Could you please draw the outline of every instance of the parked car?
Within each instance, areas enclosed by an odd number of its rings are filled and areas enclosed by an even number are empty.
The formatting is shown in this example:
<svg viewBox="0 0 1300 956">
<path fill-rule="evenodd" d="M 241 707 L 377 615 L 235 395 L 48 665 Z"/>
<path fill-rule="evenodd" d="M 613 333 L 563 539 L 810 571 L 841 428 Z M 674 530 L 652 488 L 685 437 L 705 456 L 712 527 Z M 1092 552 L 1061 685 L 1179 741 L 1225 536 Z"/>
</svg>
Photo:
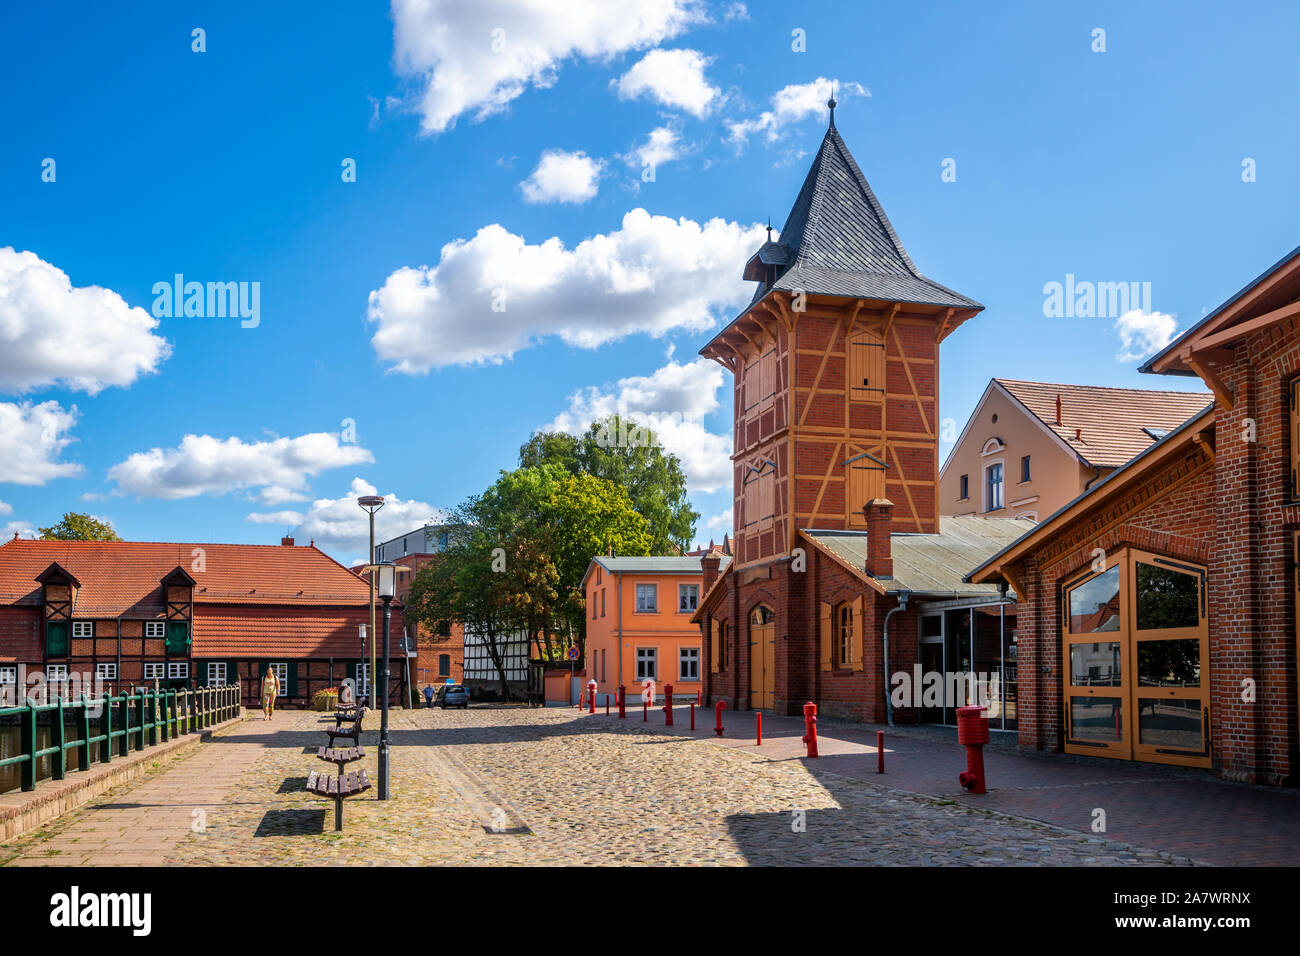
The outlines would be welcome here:
<svg viewBox="0 0 1300 956">
<path fill-rule="evenodd" d="M 462 685 L 448 684 L 439 687 L 435 696 L 435 705 L 445 710 L 449 706 L 454 707 L 467 708 L 470 700 L 469 690 Z"/>
</svg>

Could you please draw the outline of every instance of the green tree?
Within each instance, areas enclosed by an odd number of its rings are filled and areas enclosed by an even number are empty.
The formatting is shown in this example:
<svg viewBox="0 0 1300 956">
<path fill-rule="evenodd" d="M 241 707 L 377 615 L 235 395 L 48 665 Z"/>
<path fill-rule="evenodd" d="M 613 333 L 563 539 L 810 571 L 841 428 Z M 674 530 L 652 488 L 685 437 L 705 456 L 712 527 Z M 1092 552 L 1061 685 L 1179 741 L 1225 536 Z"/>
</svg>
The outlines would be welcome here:
<svg viewBox="0 0 1300 956">
<path fill-rule="evenodd" d="M 624 488 L 635 510 L 646 519 L 651 536 L 651 553 L 664 554 L 681 553 L 690 547 L 700 514 L 692 509 L 686 490 L 685 476 L 678 457 L 664 451 L 650 429 L 632 420 L 613 415 L 592 423 L 582 436 L 541 432 L 535 433 L 520 449 L 520 467 L 527 468 L 548 464 L 558 465 L 571 474 L 584 474 L 610 481 Z"/>
<path fill-rule="evenodd" d="M 101 521 L 87 514 L 68 512 L 62 516 L 62 520 L 53 526 L 40 528 L 40 538 L 46 540 L 96 540 L 117 541 L 122 540 L 107 521 Z"/>
</svg>

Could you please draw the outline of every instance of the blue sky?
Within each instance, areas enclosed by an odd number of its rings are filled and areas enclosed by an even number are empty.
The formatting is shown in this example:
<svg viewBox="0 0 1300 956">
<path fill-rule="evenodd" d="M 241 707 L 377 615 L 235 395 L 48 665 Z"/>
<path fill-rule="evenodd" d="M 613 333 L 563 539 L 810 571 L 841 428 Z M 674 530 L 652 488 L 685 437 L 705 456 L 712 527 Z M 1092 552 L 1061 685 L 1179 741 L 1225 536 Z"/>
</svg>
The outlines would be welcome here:
<svg viewBox="0 0 1300 956">
<path fill-rule="evenodd" d="M 436 3 L 134 4 L 127 13 L 93 2 L 0 9 L 0 528 L 22 532 L 76 509 L 107 517 L 128 539 L 273 542 L 289 527 L 347 561 L 362 554 L 358 488 L 395 496 L 380 532 L 396 534 L 486 486 L 536 427 L 579 427 L 590 413 L 620 406 L 660 422 L 689 467 L 703 541 L 727 530 L 730 379 L 695 354 L 752 293 L 738 275 L 768 216 L 779 229 L 825 128 L 823 80 L 841 88 L 837 124 L 917 265 L 928 275 L 987 306 L 943 345 L 940 413 L 959 429 L 991 376 L 1181 389 L 1198 383 L 1138 375 L 1136 354 L 1189 325 L 1297 244 L 1300 127 L 1292 121 L 1292 43 L 1300 8 L 1281 4 L 1120 3 L 706 4 L 684 0 L 556 1 L 545 17 L 520 0 Z M 1087 281 L 1150 282 L 1153 296 L 1122 344 L 1116 317 L 1045 318 L 1043 287 L 1070 274 Z M 154 316 L 155 286 L 179 273 L 198 282 L 258 282 L 261 306 L 255 328 L 234 318 Z"/>
</svg>

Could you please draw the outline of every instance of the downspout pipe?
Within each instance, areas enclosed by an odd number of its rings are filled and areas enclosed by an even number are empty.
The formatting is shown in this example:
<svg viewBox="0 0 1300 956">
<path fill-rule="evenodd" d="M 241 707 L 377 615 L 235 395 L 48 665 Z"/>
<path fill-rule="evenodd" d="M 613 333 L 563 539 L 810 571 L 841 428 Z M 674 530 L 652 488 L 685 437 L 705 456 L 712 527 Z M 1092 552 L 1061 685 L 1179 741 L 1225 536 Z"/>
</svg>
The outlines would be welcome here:
<svg viewBox="0 0 1300 956">
<path fill-rule="evenodd" d="M 893 707 L 890 691 L 890 657 L 889 630 L 890 620 L 895 613 L 906 610 L 907 605 L 910 595 L 910 591 L 899 591 L 898 596 L 898 604 L 886 613 L 883 624 L 883 650 L 884 690 L 887 720 L 887 726 L 895 726 Z"/>
<path fill-rule="evenodd" d="M 623 679 L 623 662 L 622 617 L 621 587 L 622 571 L 615 572 L 616 582 L 617 628 L 617 671 L 615 687 L 621 686 Z"/>
</svg>

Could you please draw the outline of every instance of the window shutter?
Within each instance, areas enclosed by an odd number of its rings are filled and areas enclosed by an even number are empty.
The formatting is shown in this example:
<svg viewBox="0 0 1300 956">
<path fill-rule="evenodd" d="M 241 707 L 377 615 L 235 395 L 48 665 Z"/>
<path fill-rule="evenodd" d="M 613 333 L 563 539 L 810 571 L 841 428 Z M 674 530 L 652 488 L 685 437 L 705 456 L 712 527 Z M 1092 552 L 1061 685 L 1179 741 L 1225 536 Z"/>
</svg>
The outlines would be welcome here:
<svg viewBox="0 0 1300 956">
<path fill-rule="evenodd" d="M 68 622 L 47 622 L 46 627 L 46 656 L 66 656 L 68 652 Z"/>
<path fill-rule="evenodd" d="M 235 661 L 228 661 L 227 668 L 226 681 L 227 685 L 235 685 L 241 687 L 240 694 L 242 698 L 242 682 L 239 676 L 238 663 Z"/>
<path fill-rule="evenodd" d="M 207 686 L 208 663 L 205 661 L 197 661 L 195 664 L 195 677 L 197 682 L 197 686 L 202 687 Z"/>
<path fill-rule="evenodd" d="M 288 697 L 293 698 L 298 696 L 298 661 L 289 661 L 287 664 L 287 684 L 286 693 Z"/>
<path fill-rule="evenodd" d="M 832 641 L 832 607 L 829 603 L 821 602 L 820 607 L 820 645 L 821 671 L 830 671 L 832 667 L 831 645 Z"/>
<path fill-rule="evenodd" d="M 851 669 L 855 671 L 862 670 L 863 647 L 864 643 L 863 598 L 860 596 L 852 602 L 852 630 L 850 646 L 851 664 Z"/>
<path fill-rule="evenodd" d="M 719 622 L 715 619 L 711 619 L 710 624 L 710 669 L 713 674 L 719 672 Z"/>
</svg>

